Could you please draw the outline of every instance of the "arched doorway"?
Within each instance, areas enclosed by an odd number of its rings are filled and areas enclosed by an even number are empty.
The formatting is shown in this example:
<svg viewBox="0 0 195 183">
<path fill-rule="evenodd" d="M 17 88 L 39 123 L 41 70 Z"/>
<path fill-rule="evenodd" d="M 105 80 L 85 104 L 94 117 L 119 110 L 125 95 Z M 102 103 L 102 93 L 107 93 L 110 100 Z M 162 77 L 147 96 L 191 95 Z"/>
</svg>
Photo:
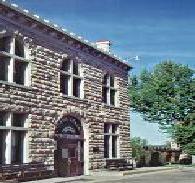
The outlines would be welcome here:
<svg viewBox="0 0 195 183">
<path fill-rule="evenodd" d="M 54 164 L 57 175 L 62 177 L 75 176 L 82 175 L 84 170 L 84 147 L 84 137 L 83 128 L 81 124 L 80 120 L 72 116 L 65 116 L 56 124 L 55 133 L 55 139 L 56 145 L 54 155 Z"/>
</svg>

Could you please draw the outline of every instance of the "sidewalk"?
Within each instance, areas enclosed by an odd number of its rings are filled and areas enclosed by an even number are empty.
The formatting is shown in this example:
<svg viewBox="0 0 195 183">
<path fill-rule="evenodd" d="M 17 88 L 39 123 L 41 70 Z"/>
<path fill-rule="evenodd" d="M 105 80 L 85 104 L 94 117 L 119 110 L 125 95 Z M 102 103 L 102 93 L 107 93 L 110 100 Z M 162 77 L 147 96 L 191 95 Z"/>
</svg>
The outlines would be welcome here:
<svg viewBox="0 0 195 183">
<path fill-rule="evenodd" d="M 68 182 L 77 183 L 83 183 L 87 182 L 92 183 L 99 182 L 107 180 L 112 180 L 121 179 L 123 176 L 134 175 L 145 173 L 165 171 L 168 171 L 176 169 L 177 168 L 169 167 L 146 167 L 142 168 L 138 168 L 134 170 L 122 171 L 104 171 L 106 170 L 100 171 L 94 171 L 92 175 L 86 176 L 68 177 L 67 178 L 59 177 L 48 179 L 33 181 L 26 182 L 29 183 L 70 183 Z"/>
<path fill-rule="evenodd" d="M 39 180 L 31 181 L 26 182 L 28 183 L 64 183 L 73 182 L 75 183 L 85 181 L 87 176 L 86 176 L 82 175 L 84 176 L 69 177 L 59 177 L 47 179 Z M 86 179 L 89 181 L 90 181 L 90 179 Z"/>
<path fill-rule="evenodd" d="M 153 172 L 166 171 L 176 169 L 175 167 L 141 167 L 143 168 L 138 168 L 134 170 L 129 171 L 125 171 L 123 172 L 123 176 L 128 175 L 138 174 L 145 173 Z"/>
</svg>

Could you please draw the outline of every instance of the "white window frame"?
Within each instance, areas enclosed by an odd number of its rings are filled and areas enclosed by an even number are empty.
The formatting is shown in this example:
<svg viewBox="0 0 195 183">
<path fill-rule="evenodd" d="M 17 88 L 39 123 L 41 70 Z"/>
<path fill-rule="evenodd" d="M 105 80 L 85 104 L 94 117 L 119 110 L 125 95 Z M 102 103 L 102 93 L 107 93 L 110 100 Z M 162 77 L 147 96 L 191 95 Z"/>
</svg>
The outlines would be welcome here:
<svg viewBox="0 0 195 183">
<path fill-rule="evenodd" d="M 28 46 L 22 39 L 23 38 L 16 35 L 12 35 L 4 33 L 6 34 L 0 36 L 3 37 L 10 37 L 10 50 L 6 51 L 0 51 L 0 54 L 1 56 L 7 58 L 5 59 L 9 59 L 8 70 L 7 76 L 8 75 L 7 81 L 0 80 L 2 81 L 0 82 L 5 82 L 12 83 L 17 85 L 26 86 L 30 86 L 31 84 L 31 79 L 30 81 L 31 75 L 31 71 L 30 73 L 31 67 L 30 61 L 29 59 L 29 55 Z M 24 84 L 19 84 L 15 82 L 14 81 L 14 76 L 15 62 L 17 61 L 22 62 L 27 64 L 26 68 L 24 72 Z M 17 56 L 15 53 L 15 43 L 16 39 L 21 39 L 23 46 L 24 52 L 24 57 Z"/>
<path fill-rule="evenodd" d="M 68 58 L 64 58 L 62 62 L 66 61 L 66 59 L 69 63 L 69 69 L 68 71 L 64 71 L 60 69 L 60 76 L 61 78 L 61 74 L 65 76 L 68 76 L 69 77 L 68 82 L 68 93 L 67 95 L 62 93 L 62 92 L 60 93 L 64 96 L 67 96 L 74 97 L 82 99 L 84 98 L 84 94 L 83 87 L 84 89 L 83 85 L 84 87 L 83 73 L 81 68 L 81 64 L 74 60 Z M 73 81 L 75 78 L 80 80 L 80 86 L 79 97 L 73 95 Z M 74 61 L 77 65 L 78 63 L 78 75 L 73 73 L 73 67 Z M 61 88 L 61 80 L 60 82 L 60 90 Z"/>
<path fill-rule="evenodd" d="M 109 136 L 109 156 L 108 158 L 104 157 L 104 158 L 109 159 L 115 159 L 120 158 L 120 148 L 119 135 L 120 131 L 119 133 L 119 126 L 118 124 L 110 123 L 105 123 L 104 126 L 105 124 L 108 125 L 109 129 L 108 127 L 108 133 L 104 133 L 104 137 L 107 136 Z M 117 148 L 116 146 L 117 150 L 116 148 L 117 152 L 116 157 L 111 156 L 113 155 L 112 148 L 112 142 L 113 136 L 117 137 Z M 112 126 L 115 125 L 117 129 L 116 128 L 116 133 L 112 133 Z"/>
<path fill-rule="evenodd" d="M 28 129 L 29 119 L 29 115 L 25 114 L 26 116 L 26 120 L 24 122 L 24 127 L 18 127 L 12 126 L 13 118 L 13 113 L 9 112 L 5 112 L 5 126 L 0 126 L 0 132 L 2 131 L 6 132 L 5 139 L 5 158 L 4 156 L 5 160 L 5 164 L 11 164 L 12 158 L 12 151 L 11 153 L 12 147 L 12 139 L 13 131 L 20 131 L 24 132 L 23 145 L 23 162 L 20 163 L 27 163 L 29 162 L 28 147 Z"/>
</svg>

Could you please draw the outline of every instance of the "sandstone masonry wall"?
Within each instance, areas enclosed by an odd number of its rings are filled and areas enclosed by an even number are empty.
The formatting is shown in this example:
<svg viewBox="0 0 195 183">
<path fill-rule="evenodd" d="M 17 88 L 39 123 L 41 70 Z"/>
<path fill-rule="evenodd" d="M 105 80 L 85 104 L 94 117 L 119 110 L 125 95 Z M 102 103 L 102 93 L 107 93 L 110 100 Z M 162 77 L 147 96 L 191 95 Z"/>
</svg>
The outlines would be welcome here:
<svg viewBox="0 0 195 183">
<path fill-rule="evenodd" d="M 120 157 L 126 157 L 131 158 L 130 137 L 130 123 L 128 89 L 128 71 L 124 70 L 113 63 L 105 61 L 84 52 L 69 48 L 65 45 L 47 35 L 43 35 L 30 32 L 28 28 L 24 26 L 15 24 L 11 21 L 0 19 L 0 24 L 14 31 L 17 31 L 25 37 L 28 44 L 28 49 L 30 54 L 31 66 L 31 86 L 29 87 L 21 86 L 14 84 L 0 82 L 0 110 L 3 110 L 15 112 L 24 112 L 29 114 L 29 136 L 28 140 L 29 152 L 29 161 L 43 161 L 53 165 L 54 161 L 54 141 L 53 137 L 55 124 L 65 109 L 68 110 L 74 107 L 84 112 L 86 121 L 85 121 L 89 126 L 89 155 L 90 169 L 103 168 L 105 163 L 104 154 L 104 138 L 103 134 L 104 130 L 104 123 L 107 122 L 115 123 L 119 124 L 120 132 Z M 60 71 L 60 65 L 63 59 L 64 54 L 67 54 L 71 59 L 75 59 L 81 64 L 84 80 L 84 99 L 73 97 L 62 96 L 60 92 L 60 79 L 59 75 Z M 118 87 L 118 94 L 119 106 L 117 107 L 106 105 L 102 103 L 102 76 L 107 72 L 111 73 L 115 76 Z M 99 147 L 100 151 L 99 153 L 93 153 L 93 147 Z"/>
</svg>

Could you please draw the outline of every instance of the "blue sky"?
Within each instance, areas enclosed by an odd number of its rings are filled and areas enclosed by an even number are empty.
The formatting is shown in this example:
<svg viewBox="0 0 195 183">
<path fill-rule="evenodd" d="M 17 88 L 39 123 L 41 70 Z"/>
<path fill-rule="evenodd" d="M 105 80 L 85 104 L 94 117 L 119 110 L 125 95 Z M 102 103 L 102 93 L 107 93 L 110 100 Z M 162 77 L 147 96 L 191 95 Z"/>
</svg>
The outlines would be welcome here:
<svg viewBox="0 0 195 183">
<path fill-rule="evenodd" d="M 132 57 L 139 54 L 141 61 L 130 61 L 134 68 L 132 71 L 133 75 L 139 73 L 141 69 L 146 68 L 150 69 L 156 64 L 163 60 L 172 60 L 178 63 L 187 64 L 192 68 L 195 68 L 195 1 L 193 0 L 91 0 L 89 1 L 83 0 L 16 0 L 11 0 L 11 2 L 15 3 L 27 9 L 31 10 L 37 14 L 58 24 L 63 26 L 65 28 L 82 36 L 91 41 L 95 41 L 101 39 L 107 39 L 112 41 L 112 51 L 123 58 Z M 132 133 L 134 137 L 138 135 L 148 139 L 151 144 L 160 144 L 164 143 L 165 139 L 164 135 L 158 131 L 158 127 L 154 125 L 148 126 L 149 124 L 143 121 L 139 115 L 132 113 Z"/>
</svg>

